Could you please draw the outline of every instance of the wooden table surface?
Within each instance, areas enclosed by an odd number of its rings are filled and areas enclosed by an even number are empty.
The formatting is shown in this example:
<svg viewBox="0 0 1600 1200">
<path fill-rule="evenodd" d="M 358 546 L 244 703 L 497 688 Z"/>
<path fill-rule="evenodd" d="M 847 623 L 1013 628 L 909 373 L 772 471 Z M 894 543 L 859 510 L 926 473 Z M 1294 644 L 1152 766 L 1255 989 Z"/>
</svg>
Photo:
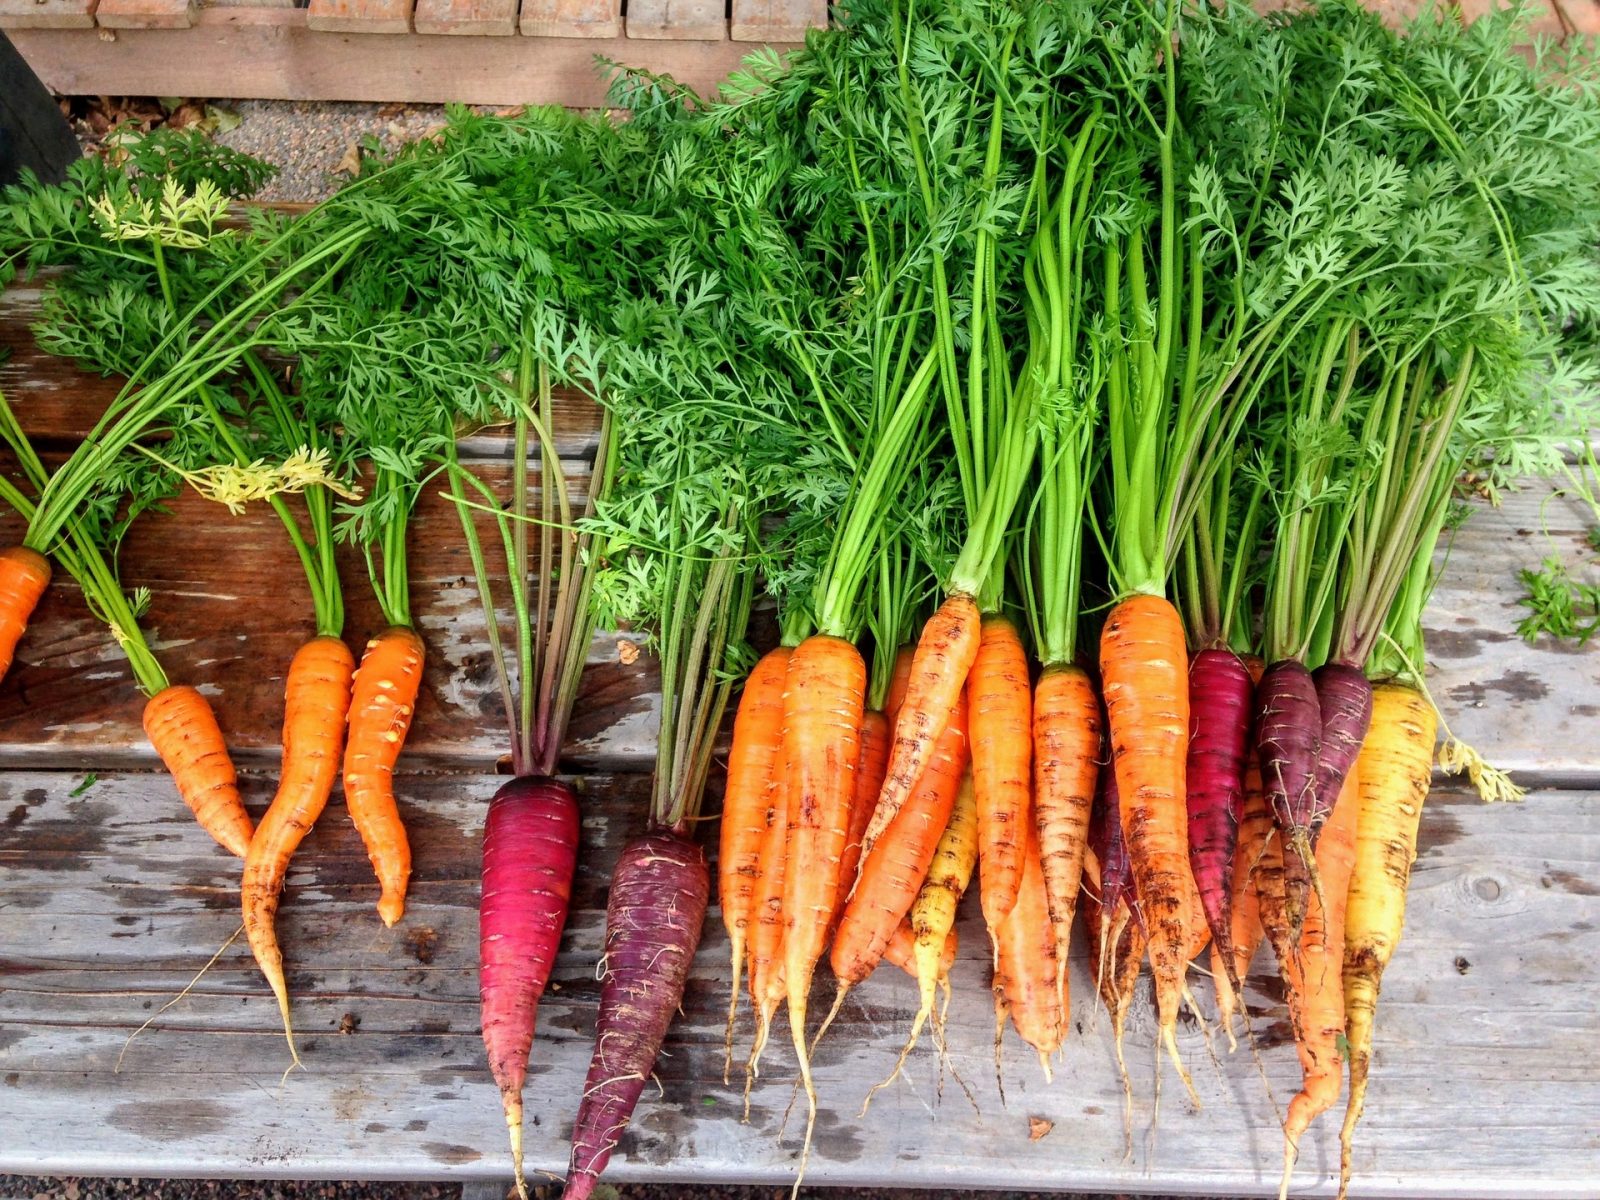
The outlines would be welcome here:
<svg viewBox="0 0 1600 1200">
<path fill-rule="evenodd" d="M 139 699 L 114 646 L 67 583 L 50 590 L 0 695 L 0 1172 L 497 1180 L 509 1176 L 503 1123 L 479 1039 L 475 962 L 479 833 L 503 742 L 477 605 L 452 513 L 427 497 L 414 535 L 414 600 L 431 658 L 398 789 L 417 864 L 405 920 L 384 930 L 366 857 L 337 795 L 294 861 L 279 923 L 306 1070 L 281 1078 L 288 1061 L 273 1001 L 240 938 L 179 1002 L 166 1007 L 238 928 L 238 865 L 196 827 L 153 761 L 139 728 Z M 1582 509 L 1538 486 L 1476 511 L 1454 539 L 1428 620 L 1432 690 L 1451 728 L 1533 788 L 1523 805 L 1491 807 L 1444 781 L 1426 807 L 1404 941 L 1385 979 L 1368 1112 L 1356 1146 L 1356 1196 L 1594 1197 L 1600 1190 L 1600 650 L 1516 639 L 1516 569 L 1557 552 L 1578 563 L 1586 524 Z M 940 1075 L 926 1047 L 862 1120 L 856 1114 L 867 1087 L 889 1071 L 915 1006 L 912 982 L 887 968 L 856 990 L 817 1058 L 821 1111 L 810 1182 L 1244 1195 L 1275 1192 L 1282 1151 L 1276 1114 L 1300 1079 L 1274 969 L 1264 955 L 1248 983 L 1260 1062 L 1186 1020 L 1179 1040 L 1204 1102 L 1196 1112 L 1169 1073 L 1155 1109 L 1153 1022 L 1143 995 L 1127 1036 L 1135 1097 L 1130 1156 L 1105 1013 L 1096 1011 L 1081 948 L 1072 966 L 1073 1028 L 1051 1084 L 1013 1033 L 1006 1036 L 1003 1101 L 996 1086 L 984 934 L 974 904 L 967 905 L 950 1022 L 951 1060 L 973 1096 Z M 151 586 L 156 645 L 172 675 L 212 696 L 258 814 L 272 790 L 284 666 L 310 628 L 296 567 L 270 512 L 237 519 L 189 496 L 133 533 L 124 561 L 128 583 Z M 590 1051 L 607 881 L 621 840 L 642 823 L 658 703 L 649 656 L 622 666 L 613 637 L 597 638 L 567 753 L 585 802 L 584 844 L 561 961 L 542 1008 L 526 1094 L 530 1169 L 558 1171 Z M 794 1073 L 784 1046 L 774 1044 L 743 1124 L 737 1087 L 721 1083 L 727 945 L 714 909 L 678 1022 L 608 1178 L 789 1183 L 803 1120 L 785 1119 Z M 0 298 L 0 385 L 43 444 L 70 437 L 114 388 L 36 353 L 26 337 L 38 290 L 20 284 Z M 1306 1138 L 1293 1193 L 1328 1193 L 1337 1156 L 1335 1111 Z M 353 643 L 378 620 L 356 568 L 346 575 Z M 560 447 L 579 464 L 592 430 L 579 410 L 563 414 Z M 487 438 L 474 446 L 490 471 L 507 450 Z M 1209 1021 L 1210 983 L 1194 981 Z M 1032 1118 L 1055 1124 L 1033 1141 Z"/>
</svg>

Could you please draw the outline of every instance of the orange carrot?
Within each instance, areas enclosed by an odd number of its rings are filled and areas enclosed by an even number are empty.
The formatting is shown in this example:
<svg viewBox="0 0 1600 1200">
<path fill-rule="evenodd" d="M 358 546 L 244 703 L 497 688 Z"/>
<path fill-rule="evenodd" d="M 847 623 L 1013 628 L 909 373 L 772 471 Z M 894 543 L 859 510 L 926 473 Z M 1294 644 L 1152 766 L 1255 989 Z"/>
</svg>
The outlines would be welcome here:
<svg viewBox="0 0 1600 1200">
<path fill-rule="evenodd" d="M 143 725 L 148 738 L 170 772 L 182 798 L 200 824 L 223 847 L 242 858 L 247 854 L 252 836 L 252 824 L 239 796 L 234 768 L 210 703 L 194 687 L 171 685 L 150 698 L 143 709 Z"/>
<path fill-rule="evenodd" d="M 967 705 L 959 696 L 951 719 L 940 736 L 921 779 L 893 823 L 863 861 L 860 878 L 849 899 L 832 946 L 830 964 L 839 986 L 830 1021 L 848 989 L 866 978 L 876 966 L 898 926 L 911 909 L 947 825 L 967 763 Z"/>
<path fill-rule="evenodd" d="M 764 656 L 746 678 L 735 718 L 721 818 L 719 859 L 719 904 L 730 941 L 732 981 L 726 1033 L 724 1075 L 725 1083 L 731 1061 L 732 1041 L 748 927 L 752 916 L 759 877 L 761 842 L 769 821 L 769 790 L 782 739 L 782 702 L 790 648 L 781 646 Z"/>
<path fill-rule="evenodd" d="M 788 821 L 783 897 L 783 962 L 791 1034 L 809 1104 L 805 1143 L 808 1152 L 815 1122 L 816 1099 L 805 1035 L 807 1003 L 815 965 L 823 953 L 848 829 L 854 772 L 859 759 L 859 733 L 864 711 L 866 669 L 860 654 L 850 642 L 828 635 L 813 635 L 801 643 L 791 656 L 785 692 L 784 717 L 785 780 Z"/>
<path fill-rule="evenodd" d="M 1038 680 L 1033 707 L 1034 811 L 1040 841 L 1041 863 L 1052 926 L 1055 932 L 1061 991 L 1065 997 L 1067 953 L 1082 877 L 1101 750 L 1102 726 L 1100 703 L 1089 675 L 1075 666 L 1060 665 L 1047 668 Z"/>
<path fill-rule="evenodd" d="M 897 928 L 883 954 L 883 961 L 899 968 L 915 980 L 918 976 L 915 955 L 915 931 L 908 917 Z M 947 935 L 937 971 L 941 980 L 946 980 L 957 956 L 959 945 L 958 931 L 952 928 Z"/>
<path fill-rule="evenodd" d="M 274 922 L 288 864 L 298 845 L 324 810 L 336 778 L 355 665 L 350 650 L 340 638 L 322 635 L 306 643 L 295 655 L 287 675 L 282 764 L 278 789 L 251 842 L 246 856 L 241 889 L 244 926 L 252 951 L 276 998 L 293 1060 L 298 1063 L 290 1021 L 288 992 Z"/>
<path fill-rule="evenodd" d="M 381 888 L 378 911 L 386 926 L 393 926 L 403 914 L 406 889 L 411 869 L 410 849 L 393 792 L 393 771 L 411 722 L 422 675 L 425 646 L 410 627 L 394 626 L 368 642 L 355 678 L 349 713 L 349 733 L 343 765 L 345 800 L 352 820 L 362 837 Z"/>
<path fill-rule="evenodd" d="M 1213 978 L 1217 996 L 1219 1015 L 1230 1042 L 1230 1048 L 1237 1048 L 1232 1021 L 1242 1002 L 1233 981 L 1242 981 L 1264 937 L 1254 873 L 1274 829 L 1271 810 L 1262 787 L 1258 761 L 1251 755 L 1245 767 L 1243 804 L 1231 875 L 1231 940 L 1234 957 L 1232 964 L 1224 962 L 1216 945 L 1212 947 Z"/>
<path fill-rule="evenodd" d="M 978 650 L 967 679 L 973 779 L 978 815 L 980 897 L 984 918 L 992 937 L 1016 900 L 1023 868 L 1024 828 L 1031 821 L 1032 698 L 1027 657 L 1015 626 L 1005 616 L 987 616 L 982 620 Z"/>
<path fill-rule="evenodd" d="M 1049 1059 L 1060 1047 L 1066 1020 L 1056 962 L 1056 939 L 1048 914 L 1037 836 L 1029 824 L 1025 828 L 1021 882 L 1015 904 L 997 929 L 996 968 L 994 984 L 997 1024 L 997 1049 L 1005 1017 L 1009 1015 L 1018 1032 L 1037 1052 L 1047 1080 L 1052 1076 Z"/>
<path fill-rule="evenodd" d="M 897 715 L 886 777 L 865 836 L 863 854 L 869 854 L 874 843 L 889 825 L 916 784 L 962 690 L 977 654 L 980 637 L 980 620 L 976 602 L 969 596 L 956 594 L 948 598 L 926 624 L 914 654 L 907 683 L 905 699 Z"/>
<path fill-rule="evenodd" d="M 4 678 L 12 663 L 16 648 L 26 630 L 29 619 L 50 583 L 52 572 L 49 560 L 31 548 L 19 545 L 0 550 L 0 679 Z"/>
<path fill-rule="evenodd" d="M 901 646 L 897 652 L 888 687 L 883 711 L 889 723 L 891 732 L 904 701 L 910 678 L 911 668 L 914 656 L 914 646 Z"/>
<path fill-rule="evenodd" d="M 853 787 L 848 834 L 841 862 L 839 880 L 829 924 L 831 931 L 837 928 L 848 900 L 855 887 L 862 856 L 863 837 L 885 774 L 889 747 L 889 721 L 884 713 L 869 711 L 864 714 L 860 735 L 860 750 Z"/>
<path fill-rule="evenodd" d="M 1353 767 L 1347 774 L 1330 815 L 1320 834 L 1316 850 L 1316 867 L 1323 886 L 1320 893 L 1312 891 L 1297 954 L 1280 964 L 1288 985 L 1287 994 L 1303 1075 L 1303 1087 L 1290 1101 L 1284 1123 L 1284 1167 L 1279 1196 L 1286 1197 L 1300 1141 L 1314 1119 L 1335 1104 L 1342 1086 L 1342 1062 L 1339 1044 L 1346 1032 L 1343 975 L 1345 913 L 1350 879 L 1355 860 L 1356 831 L 1360 812 L 1359 767 Z"/>
<path fill-rule="evenodd" d="M 1183 915 L 1185 888 L 1193 885 L 1188 852 L 1185 772 L 1190 716 L 1184 627 L 1174 607 L 1160 595 L 1135 594 L 1113 607 L 1102 632 L 1100 659 L 1122 823 L 1148 938 L 1148 953 L 1154 979 L 1161 1037 L 1192 1098 L 1199 1103 L 1175 1042 L 1177 1019 L 1184 988 L 1186 936 Z"/>
<path fill-rule="evenodd" d="M 759 849 L 758 870 L 752 902 L 753 925 L 748 928 L 748 987 L 756 1017 L 756 1032 L 746 1068 L 746 1119 L 751 1082 L 759 1075 L 759 1062 L 769 1035 L 772 1020 L 786 993 L 783 965 L 783 943 L 784 925 L 783 897 L 786 869 L 788 818 L 785 756 L 781 741 L 766 799 L 765 824 Z"/>
</svg>

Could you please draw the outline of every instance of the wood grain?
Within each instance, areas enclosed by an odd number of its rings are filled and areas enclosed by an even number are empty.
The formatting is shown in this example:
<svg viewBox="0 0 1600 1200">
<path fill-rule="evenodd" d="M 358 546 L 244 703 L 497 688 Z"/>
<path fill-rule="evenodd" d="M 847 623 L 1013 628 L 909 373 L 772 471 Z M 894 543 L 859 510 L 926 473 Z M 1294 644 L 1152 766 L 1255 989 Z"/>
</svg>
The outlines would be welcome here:
<svg viewBox="0 0 1600 1200">
<path fill-rule="evenodd" d="M 828 22 L 828 0 L 731 0 L 730 36 L 734 41 L 749 42 L 802 41 L 808 28 L 826 28 Z"/>
<path fill-rule="evenodd" d="M 364 34 L 403 34 L 411 31 L 412 0 L 309 0 L 305 18 L 306 26 L 313 31 Z"/>
<path fill-rule="evenodd" d="M 507 36 L 516 33 L 517 17 L 517 0 L 417 0 L 413 16 L 413 26 L 418 34 L 475 35 Z"/>
<path fill-rule="evenodd" d="M 541 37 L 592 38 L 618 38 L 623 32 L 621 0 L 521 0 L 520 29 L 524 35 Z"/>
<path fill-rule="evenodd" d="M 197 8 L 195 0 L 100 0 L 95 12 L 96 24 L 102 28 L 122 30 L 173 30 L 186 29 L 194 24 Z"/>
<path fill-rule="evenodd" d="M 97 0 L 0 0 L 0 30 L 32 28 L 91 28 L 95 25 L 94 14 Z"/>
<path fill-rule="evenodd" d="M 108 41 L 90 30 L 15 30 L 15 42 L 47 85 L 61 94 L 180 94 L 184 96 L 313 100 L 357 100 L 504 105 L 558 103 L 586 109 L 605 104 L 609 78 L 595 65 L 597 56 L 671 75 L 702 94 L 713 93 L 747 51 L 726 41 L 713 44 L 629 39 L 612 33 L 596 38 L 569 37 L 497 38 L 480 41 L 398 33 L 380 38 L 320 32 L 308 25 L 307 9 L 201 8 L 192 29 L 183 31 L 127 30 Z"/>
<path fill-rule="evenodd" d="M 503 1128 L 479 1043 L 475 971 L 477 840 L 494 777 L 403 778 L 398 789 L 413 833 L 418 871 L 406 920 L 385 931 L 371 909 L 375 891 L 359 842 L 336 800 L 295 860 L 280 923 L 307 1070 L 278 1085 L 286 1057 L 270 995 L 240 943 L 131 1044 L 120 1074 L 112 1069 L 130 1033 L 171 999 L 237 927 L 236 865 L 207 841 L 162 782 L 146 775 L 103 778 L 74 798 L 70 772 L 0 775 L 0 1129 L 0 1170 L 399 1178 L 504 1176 Z M 1536 792 L 1524 805 L 1493 807 L 1444 791 L 1426 809 L 1405 938 L 1386 977 L 1369 1111 L 1357 1145 L 1357 1183 L 1365 1196 L 1591 1196 L 1599 1079 L 1585 1050 L 1600 1034 L 1600 794 Z M 1052 1086 L 1009 1034 L 1004 1055 L 1005 1106 L 995 1091 L 982 919 L 967 905 L 951 1015 L 951 1058 L 978 1101 L 976 1114 L 948 1078 L 940 1102 L 931 1050 L 914 1056 L 907 1080 L 880 1094 L 867 1120 L 854 1116 L 866 1085 L 887 1073 L 915 1002 L 912 985 L 896 971 L 881 971 L 858 990 L 818 1056 L 824 1114 L 809 1177 L 815 1184 L 945 1186 L 978 1181 L 1011 1187 L 1261 1195 L 1275 1186 L 1281 1149 L 1268 1092 L 1246 1048 L 1211 1063 L 1199 1028 L 1186 1022 L 1180 1039 L 1206 1107 L 1193 1113 L 1167 1077 L 1158 1135 L 1151 1139 L 1153 1021 L 1142 991 L 1127 1040 L 1136 1097 L 1134 1159 L 1124 1164 L 1121 1104 L 1105 1018 L 1091 1007 L 1081 946 L 1073 959 L 1074 1026 Z M 751 1125 L 738 1123 L 738 1088 L 720 1084 L 726 947 L 715 910 L 659 1071 L 613 1166 L 612 1178 L 789 1183 L 795 1165 L 796 1125 L 779 1136 L 794 1072 L 778 1045 L 755 1091 Z M 528 1093 L 530 1166 L 558 1171 L 592 1035 L 606 882 L 624 837 L 638 827 L 647 801 L 643 776 L 586 779 L 584 840 L 569 932 L 541 1017 Z M 1279 992 L 1263 959 L 1248 988 L 1267 1081 L 1281 1102 L 1299 1079 Z M 1306 1141 L 1295 1194 L 1329 1187 L 1337 1121 L 1325 1118 Z M 1028 1140 L 1030 1116 L 1056 1122 L 1042 1141 Z M 259 809 L 270 781 L 251 779 L 247 799 Z M 1208 983 L 1194 981 L 1204 1012 L 1213 1010 Z"/>
<path fill-rule="evenodd" d="M 726 8 L 722 0 L 629 0 L 625 24 L 627 36 L 631 38 L 712 41 L 727 39 L 728 23 Z"/>
</svg>

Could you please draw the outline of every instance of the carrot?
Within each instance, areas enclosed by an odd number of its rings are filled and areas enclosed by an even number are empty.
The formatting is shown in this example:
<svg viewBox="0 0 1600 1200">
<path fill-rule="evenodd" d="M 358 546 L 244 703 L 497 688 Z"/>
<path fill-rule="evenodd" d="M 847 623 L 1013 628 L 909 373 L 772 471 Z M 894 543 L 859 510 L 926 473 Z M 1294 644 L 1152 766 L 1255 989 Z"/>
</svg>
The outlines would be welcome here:
<svg viewBox="0 0 1600 1200">
<path fill-rule="evenodd" d="M 1008 1013 L 1019 1035 L 1036 1050 L 1047 1081 L 1051 1078 L 1050 1058 L 1061 1046 L 1066 1018 L 1056 959 L 1056 937 L 1049 918 L 1036 832 L 1029 825 L 1025 827 L 1022 870 L 1016 901 L 997 930 L 995 992 L 997 1024 L 997 1053 L 1001 1027 Z"/>
<path fill-rule="evenodd" d="M 1213 978 L 1217 995 L 1219 1015 L 1233 1049 L 1237 1045 L 1233 1031 L 1233 1018 L 1242 1000 L 1239 988 L 1264 937 L 1259 902 L 1252 873 L 1273 831 L 1272 815 L 1261 786 L 1259 767 L 1247 761 L 1244 776 L 1243 802 L 1231 871 L 1230 938 L 1231 962 L 1225 961 L 1220 944 L 1214 942 L 1212 949 Z"/>
<path fill-rule="evenodd" d="M 1212 647 L 1197 652 L 1190 663 L 1191 728 L 1186 773 L 1190 866 L 1203 909 L 1203 919 L 1220 951 L 1222 964 L 1232 970 L 1230 902 L 1232 867 L 1251 725 L 1252 684 L 1248 668 L 1231 649 Z M 1236 986 L 1236 978 L 1225 981 Z"/>
<path fill-rule="evenodd" d="M 756 1018 L 756 1031 L 746 1068 L 745 1096 L 747 1109 L 751 1084 L 758 1075 L 759 1061 L 770 1032 L 771 1022 L 787 991 L 783 972 L 784 892 L 788 822 L 785 758 L 781 742 L 774 766 L 773 779 L 767 793 L 765 825 L 759 850 L 758 871 L 753 898 L 754 925 L 749 936 L 748 988 Z"/>
<path fill-rule="evenodd" d="M 480 936 L 480 995 L 483 1035 L 492 1075 L 501 1093 L 519 1194 L 526 1195 L 522 1162 L 522 1094 L 534 1033 L 537 1009 L 554 965 L 567 913 L 579 839 L 579 810 L 568 786 L 548 777 L 518 776 L 507 781 L 491 800 L 484 828 Z"/>
<path fill-rule="evenodd" d="M 1374 689 L 1371 725 L 1357 762 L 1359 813 L 1344 932 L 1343 982 L 1350 1067 L 1350 1094 L 1341 1134 L 1340 1197 L 1346 1193 L 1350 1176 L 1353 1135 L 1362 1113 L 1370 1068 L 1374 1017 L 1382 976 L 1403 931 L 1409 871 L 1415 859 L 1419 820 L 1430 786 L 1436 734 L 1436 710 L 1418 690 L 1398 683 L 1384 683 Z"/>
<path fill-rule="evenodd" d="M 251 949 L 277 1000 L 292 1058 L 298 1063 L 290 1020 L 288 992 L 274 922 L 289 861 L 326 806 L 336 778 L 355 665 L 351 652 L 340 638 L 320 635 L 303 645 L 293 658 L 287 675 L 282 764 L 278 789 L 247 850 L 241 887 L 244 926 Z"/>
<path fill-rule="evenodd" d="M 1184 878 L 1189 875 L 1185 771 L 1190 716 L 1184 629 L 1175 609 L 1164 597 L 1137 593 L 1113 607 L 1102 632 L 1100 656 L 1121 819 L 1148 940 L 1148 953 L 1154 979 L 1161 1037 L 1192 1098 L 1198 1100 L 1177 1048 L 1176 1025 L 1184 988 L 1186 935 L 1183 919 Z"/>
<path fill-rule="evenodd" d="M 201 825 L 220 845 L 241 858 L 247 855 L 252 836 L 252 824 L 238 794 L 235 770 L 210 703 L 196 689 L 186 686 L 168 686 L 148 699 L 143 711 L 143 726 L 151 744 L 169 770 L 183 800 Z"/>
<path fill-rule="evenodd" d="M 1060 989 L 1065 996 L 1067 952 L 1081 884 L 1103 736 L 1101 706 L 1089 674 L 1073 665 L 1058 665 L 1045 669 L 1036 686 L 1033 709 L 1034 807 L 1040 843 L 1041 864 L 1052 925 L 1056 939 Z"/>
<path fill-rule="evenodd" d="M 19 545 L 0 550 L 0 679 L 4 678 L 13 661 L 15 650 L 26 630 L 29 619 L 50 583 L 52 569 L 47 557 L 26 546 Z"/>
<path fill-rule="evenodd" d="M 1287 992 L 1303 1076 L 1302 1088 L 1290 1101 L 1284 1123 L 1284 1168 L 1279 1191 L 1280 1200 L 1286 1197 L 1301 1138 L 1315 1118 L 1333 1105 L 1342 1086 L 1342 1064 L 1339 1043 L 1345 1032 L 1345 1006 L 1341 972 L 1347 894 L 1355 857 L 1356 826 L 1359 814 L 1359 767 L 1347 772 L 1317 845 L 1317 870 L 1322 883 L 1321 891 L 1311 896 L 1297 955 L 1282 964 L 1288 986 Z"/>
<path fill-rule="evenodd" d="M 709 874 L 704 855 L 696 844 L 674 830 L 658 828 L 628 842 L 614 873 L 608 905 L 601 995 L 594 1049 L 572 1135 L 572 1153 L 562 1200 L 588 1200 L 608 1162 L 652 1073 L 672 1017 L 680 1005 L 701 932 L 709 891 Z"/>
<path fill-rule="evenodd" d="M 1265 670 L 1257 694 L 1256 746 L 1263 780 L 1283 842 L 1284 914 L 1289 945 L 1297 941 L 1304 916 L 1314 868 L 1311 836 L 1315 801 L 1315 773 L 1320 751 L 1323 714 L 1312 673 L 1298 659 L 1281 659 Z"/>
<path fill-rule="evenodd" d="M 838 984 L 835 1001 L 823 1025 L 824 1032 L 837 1014 L 849 989 L 868 977 L 879 962 L 890 940 L 916 899 L 949 821 L 968 763 L 967 714 L 965 700 L 958 698 L 952 717 L 939 738 L 922 778 L 885 834 L 864 859 L 859 880 L 845 907 L 830 953 L 830 964 Z"/>
<path fill-rule="evenodd" d="M 886 776 L 864 838 L 863 854 L 869 854 L 874 843 L 889 825 L 917 783 L 961 693 L 977 655 L 981 633 L 977 604 L 970 595 L 952 594 L 926 624 L 913 656 L 904 700 L 897 715 Z"/>
<path fill-rule="evenodd" d="M 761 841 L 768 823 L 768 795 L 781 743 L 783 686 L 791 649 L 780 646 L 764 656 L 746 678 L 735 718 L 724 793 L 718 861 L 719 904 L 730 943 L 732 981 L 725 1040 L 724 1083 L 731 1064 L 733 1034 L 748 927 L 753 914 L 759 874 Z"/>
<path fill-rule="evenodd" d="M 898 648 L 887 689 L 883 711 L 892 729 L 904 701 L 909 682 L 914 653 L 914 647 L 908 645 Z"/>
<path fill-rule="evenodd" d="M 791 1034 L 809 1104 L 801 1176 L 814 1129 L 816 1100 L 805 1036 L 807 1001 L 815 965 L 823 953 L 846 839 L 866 687 L 866 666 L 854 645 L 840 638 L 819 633 L 804 640 L 791 655 L 784 699 L 784 750 L 786 801 L 788 817 L 783 892 L 783 965 Z"/>
<path fill-rule="evenodd" d="M 916 933 L 910 919 L 906 918 L 900 923 L 883 954 L 883 961 L 899 968 L 914 980 L 918 978 L 916 955 Z M 946 937 L 943 948 L 937 961 L 937 980 L 947 986 L 949 973 L 954 964 L 959 948 L 959 932 L 952 928 Z"/>
<path fill-rule="evenodd" d="M 910 924 L 914 940 L 912 956 L 919 992 L 919 1008 L 893 1071 L 868 1094 L 867 1101 L 896 1078 L 915 1046 L 925 1023 L 933 1021 L 936 1044 L 943 1048 L 943 1019 L 935 1013 L 935 988 L 948 974 L 947 956 L 953 958 L 957 935 L 954 926 L 956 912 L 976 867 L 978 853 L 976 804 L 970 771 L 961 779 L 949 819 L 911 911 Z"/>
<path fill-rule="evenodd" d="M 405 893 L 411 869 L 410 849 L 393 793 L 393 771 L 411 722 L 422 675 L 425 646 L 410 627 L 394 626 L 368 642 L 356 675 L 349 713 L 349 731 L 343 765 L 343 779 L 347 808 L 367 850 L 382 891 L 377 909 L 386 926 L 393 926 L 403 914 Z"/>
<path fill-rule="evenodd" d="M 869 711 L 864 714 L 860 734 L 860 749 L 853 786 L 848 832 L 840 867 L 840 876 L 829 924 L 831 930 L 836 930 L 856 885 L 862 857 L 863 837 L 885 774 L 889 747 L 889 723 L 885 713 Z"/>
<path fill-rule="evenodd" d="M 992 938 L 1015 902 L 1023 870 L 1024 826 L 1031 820 L 1030 805 L 1032 699 L 1027 658 L 1017 628 L 1004 616 L 985 616 L 981 623 L 978 650 L 967 678 L 967 697 L 972 743 L 972 771 L 978 811 L 980 895 L 984 917 Z"/>
<path fill-rule="evenodd" d="M 1091 814 L 1084 877 L 1085 912 L 1092 969 L 1098 995 L 1112 1015 L 1115 1057 L 1125 1097 L 1124 1124 L 1131 1154 L 1132 1090 L 1123 1049 L 1126 1016 L 1132 1003 L 1140 967 L 1148 940 L 1137 900 L 1132 870 L 1122 829 L 1115 771 L 1101 771 Z"/>
</svg>

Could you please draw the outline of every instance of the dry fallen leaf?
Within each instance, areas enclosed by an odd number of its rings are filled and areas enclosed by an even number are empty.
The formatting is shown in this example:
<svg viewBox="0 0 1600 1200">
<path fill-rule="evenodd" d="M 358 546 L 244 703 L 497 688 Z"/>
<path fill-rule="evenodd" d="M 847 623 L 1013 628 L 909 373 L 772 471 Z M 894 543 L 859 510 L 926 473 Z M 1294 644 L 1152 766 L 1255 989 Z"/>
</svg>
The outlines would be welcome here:
<svg viewBox="0 0 1600 1200">
<path fill-rule="evenodd" d="M 1051 1132 L 1054 1126 L 1054 1122 L 1041 1117 L 1031 1116 L 1028 1120 L 1030 1142 L 1040 1140 Z"/>
<path fill-rule="evenodd" d="M 336 172 L 341 172 L 354 176 L 359 174 L 361 166 L 361 150 L 358 142 L 351 142 L 335 169 Z"/>
<path fill-rule="evenodd" d="M 619 661 L 622 665 L 631 665 L 636 662 L 639 656 L 639 648 L 635 642 L 625 639 L 620 639 L 616 642 Z"/>
</svg>

